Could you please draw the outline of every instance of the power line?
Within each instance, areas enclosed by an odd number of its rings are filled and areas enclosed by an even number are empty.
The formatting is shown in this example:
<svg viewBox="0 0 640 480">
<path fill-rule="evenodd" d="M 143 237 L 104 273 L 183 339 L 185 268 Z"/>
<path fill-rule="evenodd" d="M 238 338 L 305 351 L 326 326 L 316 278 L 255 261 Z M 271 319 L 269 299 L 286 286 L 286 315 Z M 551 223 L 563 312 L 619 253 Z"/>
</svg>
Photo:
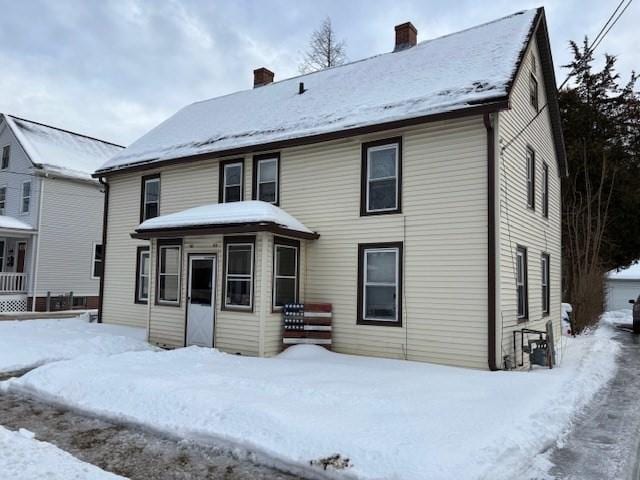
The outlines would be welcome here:
<svg viewBox="0 0 640 480">
<path fill-rule="evenodd" d="M 613 22 L 608 28 L 600 39 L 596 41 L 594 39 L 594 43 L 591 49 L 593 52 L 601 42 L 625 12 L 632 2 L 632 0 L 629 0 L 622 11 L 620 13 Z"/>
</svg>

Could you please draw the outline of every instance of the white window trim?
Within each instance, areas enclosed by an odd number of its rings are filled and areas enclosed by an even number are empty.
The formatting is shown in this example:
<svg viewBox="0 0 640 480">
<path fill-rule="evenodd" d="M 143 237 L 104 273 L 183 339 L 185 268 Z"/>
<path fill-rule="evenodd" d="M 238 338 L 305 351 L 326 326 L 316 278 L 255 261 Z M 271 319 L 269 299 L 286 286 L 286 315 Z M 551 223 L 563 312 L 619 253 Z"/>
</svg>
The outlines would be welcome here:
<svg viewBox="0 0 640 480">
<path fill-rule="evenodd" d="M 92 279 L 96 280 L 101 278 L 98 276 L 94 276 L 95 267 L 96 259 L 96 249 L 98 245 L 102 244 L 98 242 L 93 242 L 92 245 L 91 267 L 90 274 L 91 279 Z M 103 260 L 99 260 L 102 265 L 103 269 L 104 269 L 104 265 Z M 103 271 L 104 274 L 104 270 Z"/>
<path fill-rule="evenodd" d="M 294 299 L 293 303 L 298 303 L 298 260 L 299 250 L 297 246 L 274 243 L 273 270 L 273 277 L 272 300 L 272 309 L 276 311 L 282 309 L 284 305 L 276 305 L 276 301 L 277 279 L 294 279 L 295 282 L 294 287 Z M 294 250 L 295 259 L 294 274 L 293 276 L 285 275 L 277 275 L 277 252 L 278 248 L 286 248 Z"/>
<path fill-rule="evenodd" d="M 2 170 L 6 170 L 8 169 L 10 165 L 11 149 L 11 144 L 4 144 L 0 150 L 0 171 Z M 9 146 L 9 155 L 6 168 L 2 168 L 2 160 L 4 153 L 4 149 Z"/>
<path fill-rule="evenodd" d="M 6 184 L 4 185 L 0 185 L 0 190 L 4 189 L 5 195 L 4 203 L 4 207 L 0 208 L 0 215 L 4 215 L 6 214 L 6 210 L 7 192 L 8 188 Z"/>
<path fill-rule="evenodd" d="M 143 204 L 143 221 L 147 220 L 146 213 L 146 206 L 149 204 L 157 204 L 157 212 L 160 217 L 160 178 L 157 177 L 153 178 L 149 178 L 144 180 Z M 158 197 L 157 201 L 147 201 L 147 185 L 153 182 L 158 182 Z M 154 218 L 156 217 L 151 217 Z"/>
<path fill-rule="evenodd" d="M 223 168 L 223 190 L 222 194 L 223 198 L 223 203 L 226 203 L 226 191 L 228 187 L 240 187 L 240 197 L 239 201 L 242 201 L 244 198 L 244 193 L 242 190 L 243 181 L 244 173 L 244 162 L 241 161 L 232 163 L 225 164 Z M 227 184 L 227 168 L 235 167 L 240 166 L 240 176 L 238 184 Z"/>
<path fill-rule="evenodd" d="M 182 261 L 182 247 L 179 245 L 160 245 L 159 248 L 158 264 L 157 269 L 158 269 L 157 284 L 157 303 L 161 305 L 179 305 L 181 296 L 181 283 Z M 162 276 L 177 276 L 177 300 L 167 300 L 161 298 L 160 280 Z M 177 249 L 178 253 L 178 262 L 177 273 L 162 273 L 162 251 L 168 249 Z"/>
<path fill-rule="evenodd" d="M 21 185 L 20 194 L 20 215 L 28 215 L 31 211 L 32 186 L 32 182 L 30 181 L 23 181 Z M 24 190 L 24 186 L 28 183 L 30 187 L 29 190 L 29 195 L 25 197 Z M 25 212 L 24 207 L 24 203 L 25 198 L 29 198 L 28 208 Z"/>
<path fill-rule="evenodd" d="M 136 300 L 140 302 L 148 302 L 149 300 L 151 271 L 151 259 L 150 250 L 148 249 L 146 250 L 141 250 L 138 260 L 138 264 L 137 269 L 139 278 L 137 280 L 137 285 Z M 145 278 L 147 279 L 147 295 L 143 296 L 141 292 L 142 283 L 140 279 Z M 145 256 L 147 257 L 148 269 L 148 273 L 146 274 L 143 273 L 142 263 Z"/>
<path fill-rule="evenodd" d="M 275 196 L 274 201 L 269 203 L 278 204 L 279 200 L 279 158 L 275 156 L 270 158 L 265 158 L 259 159 L 257 164 L 256 195 L 256 200 L 260 200 L 260 192 L 262 184 L 275 183 L 275 188 L 274 192 Z M 261 181 L 261 170 L 263 163 L 273 162 L 276 166 L 276 172 L 274 181 Z"/>
<path fill-rule="evenodd" d="M 364 249 L 363 254 L 364 258 L 363 265 L 363 277 L 362 294 L 363 304 L 361 305 L 362 311 L 362 319 L 366 321 L 386 322 L 393 323 L 398 323 L 399 321 L 398 315 L 399 309 L 400 294 L 399 289 L 399 263 L 400 255 L 398 247 L 390 247 L 388 248 L 370 248 Z M 393 319 L 366 316 L 367 294 L 367 286 L 395 286 L 395 318 Z M 368 282 L 367 276 L 368 272 L 368 253 L 387 253 L 392 250 L 395 254 L 395 262 L 396 266 L 395 271 L 395 284 L 375 282 Z"/>
<path fill-rule="evenodd" d="M 366 194 L 366 213 L 378 212 L 393 211 L 398 210 L 399 193 L 398 176 L 399 152 L 399 146 L 396 142 L 383 145 L 375 146 L 367 148 L 367 171 Z M 369 209 L 369 197 L 371 181 L 371 152 L 390 149 L 391 148 L 395 150 L 395 176 L 381 177 L 372 180 L 375 181 L 379 181 L 393 179 L 395 180 L 395 203 L 393 207 L 378 209 Z"/>
<path fill-rule="evenodd" d="M 225 254 L 224 294 L 224 307 L 230 309 L 247 310 L 249 311 L 253 309 L 254 265 L 255 259 L 254 257 L 255 253 L 254 244 L 249 242 L 245 243 L 237 243 L 233 242 L 226 245 Z M 232 280 L 243 281 L 248 281 L 250 285 L 249 292 L 249 305 L 245 305 L 227 304 L 229 273 L 229 247 L 246 246 L 250 247 L 251 256 L 250 265 L 250 274 L 231 274 Z"/>
</svg>

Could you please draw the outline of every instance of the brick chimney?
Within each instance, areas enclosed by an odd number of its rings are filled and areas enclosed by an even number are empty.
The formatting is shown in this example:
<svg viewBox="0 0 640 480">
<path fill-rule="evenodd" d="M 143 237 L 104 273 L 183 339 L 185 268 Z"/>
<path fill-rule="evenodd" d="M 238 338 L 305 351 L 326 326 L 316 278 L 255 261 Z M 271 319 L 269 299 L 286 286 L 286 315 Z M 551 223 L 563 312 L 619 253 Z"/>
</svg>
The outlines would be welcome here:
<svg viewBox="0 0 640 480">
<path fill-rule="evenodd" d="M 398 51 L 415 46 L 417 42 L 417 30 L 411 22 L 407 22 L 402 24 L 395 26 L 395 46 L 394 51 Z"/>
<path fill-rule="evenodd" d="M 274 73 L 271 71 L 263 67 L 253 70 L 254 76 L 254 88 L 262 86 L 273 82 L 274 78 Z"/>
</svg>

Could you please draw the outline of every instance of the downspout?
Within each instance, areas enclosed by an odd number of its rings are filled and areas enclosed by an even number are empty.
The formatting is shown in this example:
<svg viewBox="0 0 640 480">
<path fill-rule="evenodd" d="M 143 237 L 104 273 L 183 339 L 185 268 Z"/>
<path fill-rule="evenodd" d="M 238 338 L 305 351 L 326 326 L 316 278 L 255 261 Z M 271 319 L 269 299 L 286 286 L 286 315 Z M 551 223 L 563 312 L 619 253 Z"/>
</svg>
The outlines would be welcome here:
<svg viewBox="0 0 640 480">
<path fill-rule="evenodd" d="M 41 227 L 41 221 L 43 204 L 44 190 L 44 185 L 45 177 L 40 177 L 40 188 L 38 213 L 37 224 L 37 237 L 36 241 L 35 256 L 33 260 L 32 274 L 33 278 L 32 285 L 32 306 L 31 311 L 36 312 L 37 280 L 40 249 Z"/>
<path fill-rule="evenodd" d="M 102 236 L 102 275 L 100 276 L 99 287 L 98 312 L 98 317 L 97 322 L 102 324 L 103 316 L 102 318 L 103 309 L 104 287 L 104 281 L 106 269 L 107 238 L 108 208 L 109 210 L 109 184 L 105 181 L 103 177 L 99 177 L 99 182 L 104 186 L 104 202 L 103 213 Z"/>
<path fill-rule="evenodd" d="M 495 185 L 495 174 L 496 170 L 495 159 L 495 143 L 493 119 L 491 114 L 485 113 L 483 117 L 484 123 L 487 133 L 487 221 L 488 228 L 487 233 L 488 248 L 487 263 L 487 284 L 488 306 L 487 310 L 488 320 L 488 366 L 491 371 L 499 370 L 496 360 L 496 246 L 495 242 L 496 236 L 496 215 L 495 200 L 496 196 Z"/>
</svg>

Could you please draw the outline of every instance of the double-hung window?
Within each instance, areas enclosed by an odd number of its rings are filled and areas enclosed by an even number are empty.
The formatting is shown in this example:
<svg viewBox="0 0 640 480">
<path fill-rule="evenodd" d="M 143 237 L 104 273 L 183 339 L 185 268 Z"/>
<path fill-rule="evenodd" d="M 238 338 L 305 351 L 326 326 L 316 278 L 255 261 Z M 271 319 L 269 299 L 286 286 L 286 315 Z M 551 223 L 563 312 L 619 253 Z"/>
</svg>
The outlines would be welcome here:
<svg viewBox="0 0 640 480">
<path fill-rule="evenodd" d="M 517 316 L 519 320 L 526 320 L 528 317 L 528 289 L 527 266 L 527 249 L 518 245 L 516 253 L 516 278 L 517 300 Z"/>
<path fill-rule="evenodd" d="M 532 54 L 531 59 L 531 68 L 529 81 L 529 85 L 530 103 L 534 108 L 537 113 L 539 109 L 539 95 L 538 82 L 536 76 L 537 70 L 535 57 Z"/>
<path fill-rule="evenodd" d="M 7 188 L 8 187 L 4 186 L 0 188 L 0 215 L 4 215 L 6 210 L 6 192 Z"/>
<path fill-rule="evenodd" d="M 8 168 L 9 164 L 10 156 L 10 145 L 7 145 L 3 147 L 2 152 L 2 158 L 0 168 L 4 170 Z"/>
<path fill-rule="evenodd" d="M 532 209 L 535 209 L 535 151 L 531 148 L 527 146 L 526 153 L 526 182 L 527 202 L 527 206 Z"/>
<path fill-rule="evenodd" d="M 220 163 L 220 174 L 219 193 L 219 203 L 223 203 L 241 201 L 243 200 L 243 194 L 244 162 L 242 158 L 238 160 L 234 160 L 224 161 Z"/>
<path fill-rule="evenodd" d="M 149 295 L 150 264 L 150 253 L 148 247 L 141 246 L 137 248 L 136 269 L 136 280 L 135 303 L 147 303 Z"/>
<path fill-rule="evenodd" d="M 141 207 L 140 220 L 141 222 L 158 216 L 160 211 L 160 175 L 142 176 L 142 190 Z"/>
<path fill-rule="evenodd" d="M 279 204 L 279 169 L 280 157 L 278 153 L 272 154 L 254 156 L 253 163 L 253 199 L 263 201 L 277 205 Z"/>
<path fill-rule="evenodd" d="M 402 243 L 392 243 L 368 244 L 359 244 L 358 275 L 359 286 L 358 291 L 358 323 L 397 326 L 401 326 L 402 292 L 402 253 L 403 247 Z"/>
<path fill-rule="evenodd" d="M 255 243 L 255 237 L 225 237 L 224 244 L 224 299 L 223 308 L 228 309 L 240 309 L 251 310 L 253 306 L 254 257 Z"/>
<path fill-rule="evenodd" d="M 91 277 L 95 279 L 102 277 L 103 267 L 103 252 L 102 245 L 94 242 L 93 246 L 91 272 Z"/>
<path fill-rule="evenodd" d="M 300 242 L 283 238 L 276 237 L 274 240 L 274 253 L 273 304 L 274 310 L 290 303 L 296 303 L 298 300 L 298 273 Z"/>
<path fill-rule="evenodd" d="M 21 195 L 21 213 L 25 214 L 29 213 L 30 209 L 31 191 L 31 181 L 26 181 L 28 182 L 23 182 L 22 186 Z"/>
<path fill-rule="evenodd" d="M 545 218 L 548 218 L 549 214 L 549 169 L 547 163 L 543 163 L 542 176 L 542 213 Z"/>
<path fill-rule="evenodd" d="M 550 313 L 550 258 L 549 254 L 543 253 L 541 257 L 541 270 L 542 308 L 542 312 L 546 315 Z"/>
<path fill-rule="evenodd" d="M 361 215 L 369 215 L 391 213 L 399 213 L 401 209 L 401 138 L 394 138 L 379 141 L 366 143 L 362 145 Z"/>
<path fill-rule="evenodd" d="M 3 272 L 5 269 L 5 242 L 4 240 L 0 240 L 0 272 Z"/>
<path fill-rule="evenodd" d="M 179 305 L 180 292 L 181 260 L 181 244 L 176 241 L 158 241 L 158 254 L 157 303 L 171 305 Z"/>
</svg>

